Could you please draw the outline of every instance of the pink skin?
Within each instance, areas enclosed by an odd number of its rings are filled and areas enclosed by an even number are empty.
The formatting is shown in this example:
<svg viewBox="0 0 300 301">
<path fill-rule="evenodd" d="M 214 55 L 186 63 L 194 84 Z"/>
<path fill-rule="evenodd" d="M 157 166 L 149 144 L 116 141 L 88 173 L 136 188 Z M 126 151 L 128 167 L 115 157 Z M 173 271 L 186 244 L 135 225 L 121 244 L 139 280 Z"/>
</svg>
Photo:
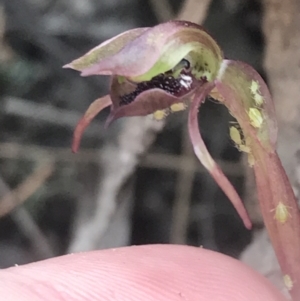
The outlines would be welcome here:
<svg viewBox="0 0 300 301">
<path fill-rule="evenodd" d="M 128 301 L 219 301 L 284 301 L 283 295 L 264 278 L 238 261 L 223 255 L 200 248 L 169 245 L 149 245 L 147 246 L 137 246 L 69 255 L 22 266 L 7 269 L 0 272 L 0 300 L 13 301 Z"/>
</svg>

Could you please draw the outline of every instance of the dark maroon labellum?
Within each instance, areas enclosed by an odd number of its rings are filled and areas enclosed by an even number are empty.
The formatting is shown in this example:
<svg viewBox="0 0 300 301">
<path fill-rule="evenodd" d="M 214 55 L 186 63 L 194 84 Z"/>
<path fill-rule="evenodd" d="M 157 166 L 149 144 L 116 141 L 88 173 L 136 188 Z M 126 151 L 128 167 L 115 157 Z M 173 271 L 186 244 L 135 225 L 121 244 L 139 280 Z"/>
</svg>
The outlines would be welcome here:
<svg viewBox="0 0 300 301">
<path fill-rule="evenodd" d="M 184 59 L 179 63 L 184 65 L 184 67 L 176 79 L 172 74 L 174 72 L 171 70 L 164 73 L 158 75 L 154 77 L 149 81 L 142 82 L 137 84 L 136 89 L 131 93 L 120 96 L 121 100 L 119 104 L 120 106 L 127 105 L 134 101 L 137 96 L 141 93 L 148 90 L 156 88 L 161 89 L 166 92 L 177 97 L 179 97 L 185 94 L 191 90 L 194 79 L 189 69 L 190 65 L 188 61 Z"/>
</svg>

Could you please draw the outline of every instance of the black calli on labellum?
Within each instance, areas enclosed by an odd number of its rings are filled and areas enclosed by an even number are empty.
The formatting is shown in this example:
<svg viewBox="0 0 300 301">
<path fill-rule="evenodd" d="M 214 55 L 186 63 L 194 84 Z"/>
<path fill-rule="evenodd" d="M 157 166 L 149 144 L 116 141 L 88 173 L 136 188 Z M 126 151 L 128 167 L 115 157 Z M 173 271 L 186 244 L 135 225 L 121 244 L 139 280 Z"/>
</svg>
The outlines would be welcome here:
<svg viewBox="0 0 300 301">
<path fill-rule="evenodd" d="M 177 97 L 181 97 L 187 93 L 192 89 L 192 83 L 197 79 L 192 75 L 189 61 L 183 58 L 180 63 L 172 70 L 170 70 L 153 77 L 151 80 L 137 83 L 136 88 L 133 92 L 126 94 L 120 96 L 120 106 L 129 104 L 134 101 L 137 96 L 143 92 L 148 90 L 157 88 Z M 180 67 L 182 68 L 181 72 L 174 77 L 174 73 Z M 207 79 L 203 78 L 202 80 L 204 81 Z"/>
</svg>

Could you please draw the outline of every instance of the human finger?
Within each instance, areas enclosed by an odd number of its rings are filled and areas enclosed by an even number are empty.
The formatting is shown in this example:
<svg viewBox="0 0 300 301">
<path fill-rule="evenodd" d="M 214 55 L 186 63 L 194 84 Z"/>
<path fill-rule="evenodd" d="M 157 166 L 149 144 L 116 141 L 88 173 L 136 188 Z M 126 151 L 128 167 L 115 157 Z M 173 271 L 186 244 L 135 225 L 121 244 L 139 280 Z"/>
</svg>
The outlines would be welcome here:
<svg viewBox="0 0 300 301">
<path fill-rule="evenodd" d="M 0 299 L 8 301 L 103 301 L 158 301 L 211 301 L 282 301 L 286 299 L 263 277 L 237 260 L 221 254 L 200 248 L 184 246 L 166 245 L 148 245 L 121 248 L 68 255 L 18 267 L 9 268 L 0 272 Z"/>
</svg>

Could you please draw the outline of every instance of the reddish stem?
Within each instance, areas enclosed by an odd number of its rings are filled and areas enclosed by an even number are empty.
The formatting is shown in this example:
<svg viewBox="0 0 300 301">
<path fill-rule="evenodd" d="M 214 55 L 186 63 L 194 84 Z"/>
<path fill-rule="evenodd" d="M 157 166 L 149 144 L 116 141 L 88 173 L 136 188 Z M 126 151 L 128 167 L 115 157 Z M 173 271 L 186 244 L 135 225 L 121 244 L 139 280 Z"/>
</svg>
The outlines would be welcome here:
<svg viewBox="0 0 300 301">
<path fill-rule="evenodd" d="M 261 149 L 255 149 L 255 155 L 256 161 L 254 167 L 256 178 L 259 200 L 264 221 L 284 276 L 286 280 L 291 280 L 291 283 L 286 283 L 293 300 L 300 300 L 300 215 L 296 199 L 286 174 L 279 158 L 276 152 L 272 153 L 267 153 Z M 279 203 L 281 207 L 277 207 Z"/>
</svg>

